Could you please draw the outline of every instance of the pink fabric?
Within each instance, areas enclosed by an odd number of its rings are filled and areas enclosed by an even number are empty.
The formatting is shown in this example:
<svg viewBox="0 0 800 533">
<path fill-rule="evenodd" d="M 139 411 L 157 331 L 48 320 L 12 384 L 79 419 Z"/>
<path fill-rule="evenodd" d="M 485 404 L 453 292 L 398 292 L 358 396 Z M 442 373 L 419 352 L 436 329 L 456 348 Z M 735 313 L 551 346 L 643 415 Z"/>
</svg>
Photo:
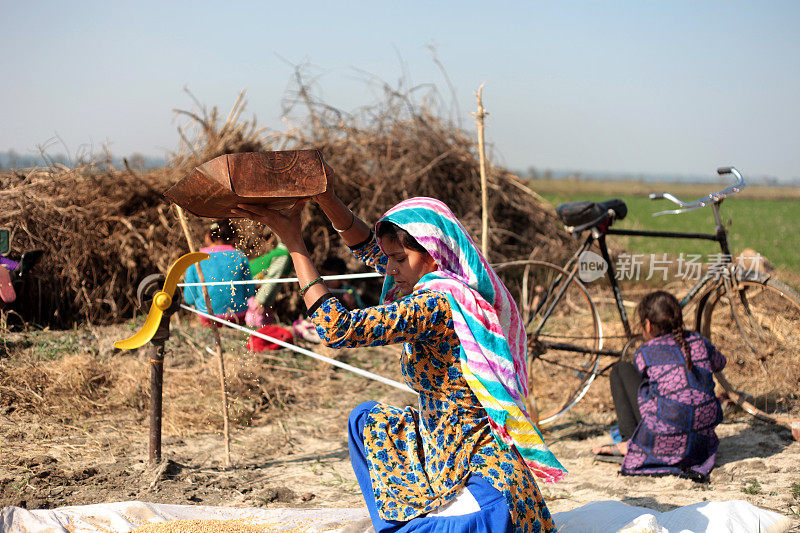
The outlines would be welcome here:
<svg viewBox="0 0 800 533">
<path fill-rule="evenodd" d="M 222 252 L 229 251 L 234 251 L 237 249 L 230 245 L 217 245 L 201 248 L 200 251 L 204 253 Z"/>
<path fill-rule="evenodd" d="M 247 299 L 248 305 L 248 309 L 245 315 L 245 321 L 246 325 L 257 328 L 266 325 L 276 323 L 275 317 L 270 308 L 265 308 L 258 303 L 254 296 Z"/>
<path fill-rule="evenodd" d="M 240 325 L 245 323 L 246 310 L 235 314 L 231 314 L 215 315 L 217 317 L 234 323 Z M 199 317 L 200 321 L 204 326 L 211 327 L 218 327 L 220 324 L 201 315 Z"/>
<path fill-rule="evenodd" d="M 5 266 L 0 265 L 0 299 L 6 303 L 13 303 L 16 299 L 16 295 L 11 280 L 9 272 Z"/>
</svg>

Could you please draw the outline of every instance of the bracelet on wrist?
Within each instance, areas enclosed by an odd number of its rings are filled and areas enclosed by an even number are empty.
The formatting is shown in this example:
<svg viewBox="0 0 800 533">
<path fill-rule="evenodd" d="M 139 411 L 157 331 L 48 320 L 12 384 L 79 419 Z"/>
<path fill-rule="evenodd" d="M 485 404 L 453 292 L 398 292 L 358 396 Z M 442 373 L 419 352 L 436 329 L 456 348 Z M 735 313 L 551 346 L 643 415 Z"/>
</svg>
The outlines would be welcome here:
<svg viewBox="0 0 800 533">
<path fill-rule="evenodd" d="M 308 289 L 315 285 L 315 284 L 323 282 L 322 278 L 318 277 L 307 284 L 301 288 L 299 292 L 301 296 L 304 296 Z"/>
<path fill-rule="evenodd" d="M 334 229 L 340 234 L 345 232 L 351 229 L 355 223 L 356 218 L 354 213 L 351 210 L 351 219 L 350 223 L 347 227 L 343 229 L 339 229 L 334 226 Z"/>
</svg>

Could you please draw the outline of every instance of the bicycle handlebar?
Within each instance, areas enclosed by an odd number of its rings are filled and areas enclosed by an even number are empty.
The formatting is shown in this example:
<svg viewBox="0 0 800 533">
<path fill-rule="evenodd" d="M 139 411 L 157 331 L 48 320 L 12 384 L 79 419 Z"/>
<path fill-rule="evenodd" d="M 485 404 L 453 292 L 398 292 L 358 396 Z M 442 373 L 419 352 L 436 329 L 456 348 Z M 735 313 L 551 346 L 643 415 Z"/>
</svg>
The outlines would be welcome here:
<svg viewBox="0 0 800 533">
<path fill-rule="evenodd" d="M 678 214 L 700 208 L 705 207 L 711 203 L 716 203 L 721 202 L 724 198 L 737 193 L 744 189 L 747 185 L 742 176 L 736 168 L 732 167 L 719 167 L 716 172 L 720 175 L 733 174 L 737 179 L 736 183 L 720 191 L 711 193 L 705 197 L 688 203 L 683 201 L 669 193 L 650 193 L 649 198 L 653 200 L 667 199 L 680 206 L 680 209 L 662 211 L 652 214 L 655 216 L 666 214 Z"/>
</svg>

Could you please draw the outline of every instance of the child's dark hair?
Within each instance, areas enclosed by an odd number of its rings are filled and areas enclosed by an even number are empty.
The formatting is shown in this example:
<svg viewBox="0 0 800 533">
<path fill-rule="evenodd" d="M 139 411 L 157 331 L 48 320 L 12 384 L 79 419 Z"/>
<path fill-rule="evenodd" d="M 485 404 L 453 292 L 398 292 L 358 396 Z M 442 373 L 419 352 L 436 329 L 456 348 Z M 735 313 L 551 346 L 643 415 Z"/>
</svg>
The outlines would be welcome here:
<svg viewBox="0 0 800 533">
<path fill-rule="evenodd" d="M 645 319 L 649 321 L 653 329 L 652 334 L 656 336 L 671 334 L 680 348 L 685 358 L 687 369 L 691 370 L 692 365 L 690 348 L 685 338 L 686 334 L 682 314 L 682 309 L 679 302 L 675 296 L 665 291 L 655 291 L 644 296 L 637 307 L 637 312 L 640 322 L 644 328 Z"/>
<path fill-rule="evenodd" d="M 413 237 L 407 232 L 392 222 L 384 221 L 378 225 L 377 232 L 377 237 L 380 238 L 387 237 L 395 240 L 398 242 L 405 248 L 414 250 L 418 252 L 427 253 L 427 250 Z"/>
<path fill-rule="evenodd" d="M 208 235 L 213 242 L 223 242 L 227 244 L 233 242 L 236 237 L 236 230 L 229 219 L 217 219 L 209 225 Z"/>
</svg>

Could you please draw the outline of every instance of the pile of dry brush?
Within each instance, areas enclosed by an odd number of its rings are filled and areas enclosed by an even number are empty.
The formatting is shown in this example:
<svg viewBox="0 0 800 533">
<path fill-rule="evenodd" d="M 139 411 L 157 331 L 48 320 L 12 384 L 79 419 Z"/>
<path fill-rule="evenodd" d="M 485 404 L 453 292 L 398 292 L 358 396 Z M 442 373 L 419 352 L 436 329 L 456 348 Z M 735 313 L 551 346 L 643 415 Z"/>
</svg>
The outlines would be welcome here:
<svg viewBox="0 0 800 533">
<path fill-rule="evenodd" d="M 12 364 L 0 365 L 0 412 L 19 415 L 25 413 L 56 419 L 65 424 L 110 413 L 144 417 L 148 407 L 150 393 L 147 360 L 144 351 L 129 357 L 99 357 L 95 354 L 77 351 L 52 359 L 21 359 Z M 227 392 L 230 421 L 237 426 L 246 426 L 270 409 L 285 410 L 289 404 L 318 402 L 341 386 L 330 367 L 322 368 L 301 359 L 248 352 L 239 347 L 237 353 L 226 362 Z M 164 396 L 164 430 L 166 434 L 180 435 L 199 430 L 221 429 L 219 382 L 215 359 L 198 360 L 197 354 L 203 355 L 203 350 L 191 349 L 178 338 L 172 342 L 169 365 L 166 369 Z"/>
<path fill-rule="evenodd" d="M 209 110 L 197 102 L 195 111 L 176 111 L 189 122 L 180 130 L 181 148 L 165 168 L 144 172 L 97 163 L 69 169 L 61 165 L 0 174 L 0 227 L 14 228 L 12 250 L 17 253 L 37 248 L 46 251 L 41 263 L 22 289 L 12 310 L 28 322 L 61 328 L 85 321 L 97 324 L 116 322 L 134 315 L 137 283 L 148 274 L 165 270 L 171 261 L 189 250 L 174 213 L 160 194 L 194 166 L 224 153 L 318 147 L 337 174 L 337 192 L 363 220 L 373 221 L 396 202 L 412 196 L 433 196 L 448 204 L 474 238 L 480 243 L 481 212 L 479 162 L 474 135 L 441 116 L 433 89 L 418 97 L 419 88 L 401 91 L 385 86 L 383 100 L 352 113 L 342 112 L 313 97 L 301 76 L 297 76 L 297 91 L 291 95 L 289 111 L 302 106 L 303 123 L 280 133 L 257 128 L 254 121 L 240 118 L 246 104 L 241 94 L 224 121 L 215 107 Z M 559 257 L 568 237 L 550 209 L 515 176 L 502 168 L 489 167 L 490 262 L 526 258 L 534 249 L 539 257 Z M 309 204 L 302 219 L 317 261 L 333 253 L 346 259 L 350 256 L 316 207 Z M 269 250 L 270 231 L 246 220 L 240 224 L 243 249 L 252 257 Z M 189 220 L 196 243 L 201 241 L 207 221 L 190 216 Z"/>
</svg>

